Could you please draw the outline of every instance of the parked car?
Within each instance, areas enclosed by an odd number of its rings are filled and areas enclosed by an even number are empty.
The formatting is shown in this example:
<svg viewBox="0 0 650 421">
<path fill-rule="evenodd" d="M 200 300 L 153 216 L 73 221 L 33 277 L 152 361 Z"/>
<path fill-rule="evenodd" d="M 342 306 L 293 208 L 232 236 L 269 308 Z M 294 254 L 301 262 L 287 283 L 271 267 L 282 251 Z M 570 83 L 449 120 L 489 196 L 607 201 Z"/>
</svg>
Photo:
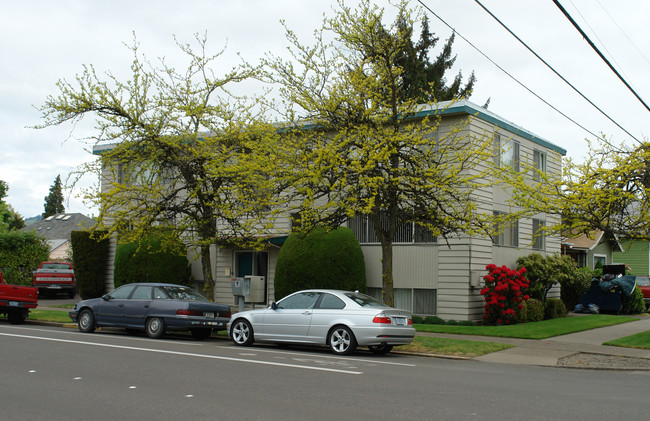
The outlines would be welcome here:
<svg viewBox="0 0 650 421">
<path fill-rule="evenodd" d="M 120 327 L 132 330 L 143 330 L 150 338 L 160 338 L 168 331 L 190 331 L 194 337 L 201 339 L 209 337 L 213 330 L 225 330 L 231 315 L 230 306 L 213 303 L 189 287 L 174 284 L 156 283 L 133 283 L 124 285 L 101 297 L 78 302 L 69 313 L 70 318 L 77 323 L 80 331 L 86 333 L 92 332 L 98 327 Z"/>
<path fill-rule="evenodd" d="M 38 289 L 32 287 L 17 285 L 12 285 L 5 283 L 2 272 L 0 272 L 0 315 L 7 314 L 8 319 L 11 324 L 22 324 L 28 316 L 29 310 L 37 307 L 38 303 Z"/>
<path fill-rule="evenodd" d="M 67 262 L 51 262 L 42 262 L 37 270 L 33 272 L 33 286 L 39 288 L 39 293 L 50 292 L 65 292 L 69 298 L 74 298 L 76 294 L 75 276 L 72 264 Z"/>
<path fill-rule="evenodd" d="M 412 343 L 415 335 L 415 330 L 412 325 L 412 316 L 409 312 L 392 308 L 367 295 L 357 292 L 330 290 L 303 290 L 292 294 L 264 309 L 256 309 L 237 313 L 233 315 L 229 324 L 229 336 L 236 345 L 248 346 L 257 341 L 264 342 L 327 345 L 335 354 L 344 355 L 352 353 L 359 346 L 367 346 L 371 352 L 381 354 L 390 352 L 393 346 Z"/>
<path fill-rule="evenodd" d="M 648 276 L 637 276 L 636 279 L 637 286 L 640 288 L 643 293 L 643 298 L 647 309 L 650 305 L 650 277 Z"/>
</svg>

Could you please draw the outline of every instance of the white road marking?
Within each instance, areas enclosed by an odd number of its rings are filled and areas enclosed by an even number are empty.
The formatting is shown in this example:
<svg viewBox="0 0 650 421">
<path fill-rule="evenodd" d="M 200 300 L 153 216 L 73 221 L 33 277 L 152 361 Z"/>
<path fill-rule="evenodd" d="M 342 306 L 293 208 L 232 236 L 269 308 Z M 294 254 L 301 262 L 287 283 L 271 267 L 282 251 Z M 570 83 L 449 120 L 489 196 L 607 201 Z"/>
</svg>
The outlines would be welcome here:
<svg viewBox="0 0 650 421">
<path fill-rule="evenodd" d="M 313 367 L 294 364 L 242 359 L 230 357 L 216 356 L 183 352 L 146 348 L 118 345 L 98 343 L 65 339 L 39 337 L 35 336 L 5 333 L 0 333 L 0 336 L 14 337 L 28 339 L 76 344 L 101 347 L 139 351 L 192 357 L 221 360 L 283 367 L 295 368 L 308 370 L 332 372 L 337 373 L 358 375 L 364 372 L 318 367 Z"/>
<path fill-rule="evenodd" d="M 337 359 L 346 361 L 357 362 L 362 362 L 369 365 L 391 365 L 409 367 L 416 367 L 415 364 L 404 363 L 385 361 L 381 360 L 377 358 L 373 359 L 366 359 L 332 355 L 322 355 L 318 358 Z M 257 352 L 262 352 L 286 355 L 294 355 L 304 357 L 309 354 L 302 352 L 296 352 L 257 348 L 254 350 Z M 233 349 L 237 349 L 237 346 L 218 346 L 218 348 Z M 248 355 L 246 354 L 240 353 L 240 355 Z"/>
</svg>

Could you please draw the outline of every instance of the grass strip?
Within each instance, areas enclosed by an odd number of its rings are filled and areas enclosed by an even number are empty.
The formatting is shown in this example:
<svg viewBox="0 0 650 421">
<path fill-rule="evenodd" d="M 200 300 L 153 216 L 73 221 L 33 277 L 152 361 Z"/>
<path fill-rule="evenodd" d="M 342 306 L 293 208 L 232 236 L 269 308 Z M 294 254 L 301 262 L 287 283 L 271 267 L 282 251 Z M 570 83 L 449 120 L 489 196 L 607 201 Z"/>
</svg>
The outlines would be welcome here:
<svg viewBox="0 0 650 421">
<path fill-rule="evenodd" d="M 616 346 L 621 347 L 643 349 L 650 349 L 650 331 L 646 331 L 637 334 L 617 339 L 610 341 L 604 343 L 604 345 Z"/>
<path fill-rule="evenodd" d="M 415 324 L 415 330 L 421 332 L 442 333 L 472 335 L 515 338 L 526 339 L 544 339 L 556 336 L 634 321 L 639 319 L 634 317 L 624 316 L 595 314 L 591 315 L 559 318 L 542 321 L 514 325 L 494 326 L 475 326 L 441 325 Z"/>
<path fill-rule="evenodd" d="M 489 342 L 453 339 L 430 337 L 416 336 L 413 342 L 408 345 L 403 345 L 395 348 L 396 351 L 400 351 L 421 353 L 445 355 L 453 356 L 468 357 L 472 358 L 486 354 L 499 351 L 513 347 L 515 345 L 493 342 Z"/>
<path fill-rule="evenodd" d="M 34 309 L 36 310 L 31 310 L 27 319 L 28 320 L 46 321 L 60 323 L 72 323 L 67 311 L 51 310 L 44 310 Z"/>
</svg>

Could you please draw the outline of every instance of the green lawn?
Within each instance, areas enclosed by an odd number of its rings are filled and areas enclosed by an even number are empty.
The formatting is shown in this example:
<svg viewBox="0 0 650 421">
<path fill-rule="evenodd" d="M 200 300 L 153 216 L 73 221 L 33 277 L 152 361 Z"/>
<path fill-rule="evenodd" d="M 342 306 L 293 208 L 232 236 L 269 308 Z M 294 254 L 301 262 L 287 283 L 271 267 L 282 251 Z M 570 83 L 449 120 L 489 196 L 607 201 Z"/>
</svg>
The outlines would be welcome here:
<svg viewBox="0 0 650 421">
<path fill-rule="evenodd" d="M 490 353 L 499 351 L 513 347 L 513 345 L 495 342 L 490 342 L 454 339 L 416 336 L 414 341 L 410 344 L 397 347 L 394 350 L 398 351 L 415 352 L 420 353 L 467 357 L 475 357 Z"/>
<path fill-rule="evenodd" d="M 415 329 L 420 332 L 446 333 L 500 337 L 505 337 L 527 339 L 543 339 L 566 334 L 638 320 L 638 318 L 625 316 L 607 315 L 602 315 L 591 315 L 559 318 L 537 322 L 513 325 L 501 326 L 471 326 L 415 324 Z"/>
<path fill-rule="evenodd" d="M 604 345 L 608 345 L 615 346 L 631 348 L 650 349 L 650 331 L 640 333 L 604 343 Z"/>
<path fill-rule="evenodd" d="M 72 323 L 67 311 L 49 310 L 44 310 L 34 309 L 36 310 L 31 310 L 27 319 L 28 320 L 48 321 L 52 322 L 63 323 Z"/>
</svg>

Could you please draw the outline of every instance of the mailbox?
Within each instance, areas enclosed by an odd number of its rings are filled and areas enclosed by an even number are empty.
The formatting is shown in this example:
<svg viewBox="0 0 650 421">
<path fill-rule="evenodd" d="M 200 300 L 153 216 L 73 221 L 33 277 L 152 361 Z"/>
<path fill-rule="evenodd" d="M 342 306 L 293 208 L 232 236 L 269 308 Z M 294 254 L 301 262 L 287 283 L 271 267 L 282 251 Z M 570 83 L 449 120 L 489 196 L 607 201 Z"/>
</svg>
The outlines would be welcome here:
<svg viewBox="0 0 650 421">
<path fill-rule="evenodd" d="M 250 278 L 237 277 L 231 279 L 232 293 L 235 296 L 245 296 L 249 295 L 250 291 Z"/>
<path fill-rule="evenodd" d="M 246 294 L 247 299 L 246 301 L 250 303 L 261 304 L 265 303 L 266 288 L 265 277 L 263 276 L 254 276 L 248 275 L 243 278 L 250 282 L 249 287 L 249 294 Z"/>
</svg>

